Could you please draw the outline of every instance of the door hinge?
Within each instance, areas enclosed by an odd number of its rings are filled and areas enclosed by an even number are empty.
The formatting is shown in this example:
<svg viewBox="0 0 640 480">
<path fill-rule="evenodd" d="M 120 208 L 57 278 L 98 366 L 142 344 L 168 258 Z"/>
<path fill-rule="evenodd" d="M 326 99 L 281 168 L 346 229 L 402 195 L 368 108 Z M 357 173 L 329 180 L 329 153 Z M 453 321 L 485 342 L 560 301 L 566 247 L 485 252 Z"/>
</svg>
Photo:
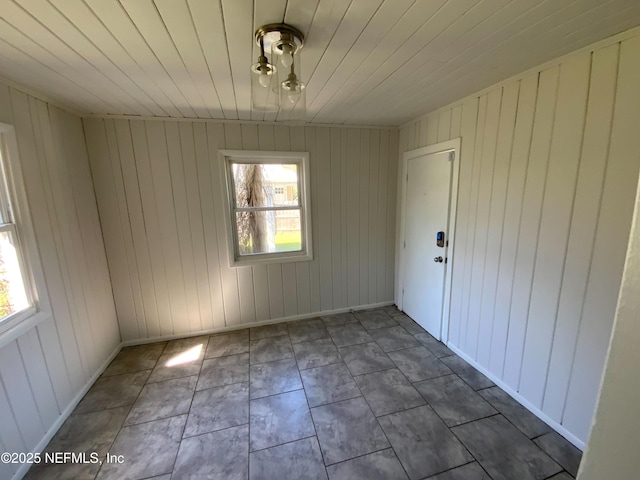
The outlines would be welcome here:
<svg viewBox="0 0 640 480">
<path fill-rule="evenodd" d="M 408 184 L 408 173 L 407 171 L 406 177 L 406 181 Z"/>
<path fill-rule="evenodd" d="M 455 158 L 455 151 L 450 151 L 449 154 L 449 161 L 453 161 Z"/>
<path fill-rule="evenodd" d="M 406 241 L 404 241 L 403 244 L 403 248 L 407 249 L 406 248 Z"/>
</svg>

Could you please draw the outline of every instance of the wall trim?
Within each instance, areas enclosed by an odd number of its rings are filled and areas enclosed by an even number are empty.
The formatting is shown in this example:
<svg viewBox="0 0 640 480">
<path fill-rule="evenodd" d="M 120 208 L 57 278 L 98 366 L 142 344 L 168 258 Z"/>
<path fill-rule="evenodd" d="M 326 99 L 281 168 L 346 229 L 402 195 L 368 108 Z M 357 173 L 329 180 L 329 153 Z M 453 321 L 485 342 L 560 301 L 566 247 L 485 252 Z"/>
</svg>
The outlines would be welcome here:
<svg viewBox="0 0 640 480">
<path fill-rule="evenodd" d="M 109 119 L 130 120 L 157 121 L 189 122 L 192 123 L 218 123 L 268 125 L 295 127 L 317 127 L 340 128 L 372 129 L 377 130 L 398 130 L 400 127 L 396 125 L 374 125 L 327 123 L 314 123 L 310 122 L 298 123 L 270 121 L 231 119 L 207 118 L 156 116 L 125 115 L 121 114 L 85 114 L 78 114 L 79 117 L 84 118 Z"/>
<path fill-rule="evenodd" d="M 474 93 L 467 95 L 448 104 L 426 113 L 402 124 L 397 128 L 402 129 L 413 123 L 424 119 L 431 115 L 453 108 L 458 105 L 462 104 L 465 100 L 472 98 L 479 97 L 493 90 L 502 85 L 512 81 L 520 80 L 530 75 L 558 65 L 575 56 L 588 52 L 598 50 L 613 44 L 618 43 L 636 36 L 640 36 L 640 25 L 590 44 L 535 66 L 504 79 Z"/>
<path fill-rule="evenodd" d="M 61 414 L 58 416 L 56 420 L 30 453 L 41 453 L 73 411 L 78 404 L 113 360 L 123 347 L 120 342 L 100 367 L 85 384 L 75 397 L 71 401 Z M 22 464 L 18 469 L 11 480 L 19 480 L 23 478 L 33 464 Z"/>
<path fill-rule="evenodd" d="M 387 301 L 378 303 L 362 305 L 354 307 L 342 308 L 297 315 L 248 323 L 245 323 L 195 332 L 188 332 L 177 334 L 140 339 L 129 340 L 122 342 L 122 347 L 134 346 L 170 340 L 228 332 L 242 329 L 262 326 L 294 321 L 301 320 L 323 316 L 349 312 L 353 312 L 393 305 L 394 301 Z"/>
<path fill-rule="evenodd" d="M 455 353 L 462 358 L 487 377 L 519 403 L 579 449 L 584 452 L 586 442 L 579 439 L 565 428 L 559 423 L 552 419 L 540 409 L 536 407 L 526 399 L 496 376 L 490 372 L 461 350 L 451 343 L 447 343 L 447 346 Z"/>
</svg>

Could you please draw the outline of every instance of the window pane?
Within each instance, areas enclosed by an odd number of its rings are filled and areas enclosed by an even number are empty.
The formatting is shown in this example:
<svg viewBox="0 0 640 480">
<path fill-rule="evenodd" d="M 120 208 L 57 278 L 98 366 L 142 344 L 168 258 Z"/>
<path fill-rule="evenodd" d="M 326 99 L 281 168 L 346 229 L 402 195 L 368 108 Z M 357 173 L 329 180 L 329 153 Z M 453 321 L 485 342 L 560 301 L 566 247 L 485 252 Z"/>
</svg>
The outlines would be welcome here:
<svg viewBox="0 0 640 480">
<path fill-rule="evenodd" d="M 27 308 L 29 305 L 16 250 L 13 243 L 12 235 L 10 231 L 4 231 L 0 233 L 0 319 L 9 315 Z"/>
<path fill-rule="evenodd" d="M 298 192 L 298 166 L 294 164 L 243 164 L 233 163 L 232 168 L 236 202 L 236 206 L 242 208 L 250 207 L 289 206 L 300 206 Z"/>
<path fill-rule="evenodd" d="M 295 210 L 266 211 L 252 212 L 236 212 L 236 222 L 239 250 L 240 255 L 248 255 L 266 253 L 302 251 L 300 209 Z"/>
</svg>

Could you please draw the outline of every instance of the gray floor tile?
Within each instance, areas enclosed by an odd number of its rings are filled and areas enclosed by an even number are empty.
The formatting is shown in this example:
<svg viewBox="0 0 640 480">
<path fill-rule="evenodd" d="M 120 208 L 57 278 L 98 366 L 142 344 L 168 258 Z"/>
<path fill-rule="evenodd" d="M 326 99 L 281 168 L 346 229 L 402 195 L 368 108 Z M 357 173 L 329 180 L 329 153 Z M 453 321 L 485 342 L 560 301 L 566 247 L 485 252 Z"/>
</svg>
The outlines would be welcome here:
<svg viewBox="0 0 640 480">
<path fill-rule="evenodd" d="M 481 390 L 478 393 L 530 439 L 551 431 L 551 428 L 500 388 L 496 386 L 490 388 Z"/>
<path fill-rule="evenodd" d="M 203 356 L 207 349 L 209 338 L 208 334 L 204 336 L 197 336 L 189 337 L 173 340 L 168 342 L 162 354 L 180 354 L 185 353 L 193 355 L 202 354 Z"/>
<path fill-rule="evenodd" d="M 95 480 L 120 480 L 124 479 L 135 480 L 171 473 L 178 450 L 187 415 L 182 415 L 165 419 L 124 427 L 120 431 L 114 443 L 109 450 L 110 455 L 124 455 L 124 463 L 104 463 Z"/>
<path fill-rule="evenodd" d="M 334 342 L 329 338 L 300 343 L 294 343 L 293 347 L 299 370 L 301 370 L 342 362 L 342 361 Z"/>
<path fill-rule="evenodd" d="M 328 339 L 329 335 L 324 324 L 321 319 L 317 318 L 315 319 L 294 321 L 288 324 L 290 338 L 292 343 L 305 342 L 322 339 Z"/>
<path fill-rule="evenodd" d="M 346 365 L 354 376 L 383 370 L 396 367 L 395 365 L 383 350 L 374 342 L 362 344 L 339 348 L 339 351 Z"/>
<path fill-rule="evenodd" d="M 367 311 L 363 311 L 355 312 L 355 316 L 363 327 L 367 330 L 397 326 L 397 322 L 382 310 L 369 310 Z"/>
<path fill-rule="evenodd" d="M 390 306 L 381 307 L 381 311 L 382 310 L 389 315 L 393 317 L 394 316 L 401 315 L 404 313 L 398 309 L 396 305 L 388 305 Z"/>
<path fill-rule="evenodd" d="M 428 333 L 426 332 L 415 334 L 415 338 L 423 345 L 432 352 L 435 356 L 439 358 L 454 355 L 454 352 L 449 349 L 448 347 Z"/>
<path fill-rule="evenodd" d="M 438 360 L 429 350 L 422 346 L 389 352 L 388 355 L 391 359 L 403 373 L 411 382 L 416 382 L 452 373 L 450 369 L 443 363 Z"/>
<path fill-rule="evenodd" d="M 246 480 L 248 476 L 248 425 L 222 430 L 184 439 L 180 446 L 172 476 L 172 480 L 188 480 L 199 479 L 222 480 Z"/>
<path fill-rule="evenodd" d="M 419 406 L 425 404 L 424 399 L 398 369 L 390 369 L 381 372 L 377 372 L 355 377 L 356 382 L 376 417 Z"/>
<path fill-rule="evenodd" d="M 132 405 L 137 398 L 152 370 L 146 370 L 138 372 L 99 378 L 87 393 L 75 409 L 73 413 L 84 413 L 123 406 Z"/>
<path fill-rule="evenodd" d="M 410 333 L 415 335 L 420 334 L 426 333 L 424 329 L 408 316 L 404 314 L 400 314 L 393 317 L 394 320 L 401 326 Z"/>
<path fill-rule="evenodd" d="M 398 460 L 392 449 L 387 449 L 330 466 L 326 469 L 330 480 L 352 480 L 356 479 L 377 480 L 409 480 L 402 466 Z"/>
<path fill-rule="evenodd" d="M 258 399 L 250 401 L 250 451 L 255 451 L 315 435 L 315 431 L 312 423 L 306 398 L 303 390 L 295 391 Z"/>
<path fill-rule="evenodd" d="M 576 477 L 582 456 L 580 450 L 578 449 L 556 432 L 550 432 L 539 437 L 534 440 L 536 444 L 573 476 Z"/>
<path fill-rule="evenodd" d="M 347 312 L 331 315 L 325 316 L 321 316 L 321 319 L 326 327 L 333 326 L 342 325 L 350 323 L 357 323 L 357 318 L 352 314 L 354 313 Z"/>
<path fill-rule="evenodd" d="M 319 446 L 316 437 L 312 437 L 250 453 L 250 480 L 327 480 L 327 476 Z"/>
<path fill-rule="evenodd" d="M 205 351 L 202 347 L 195 346 L 178 353 L 163 353 L 159 359 L 148 380 L 147 383 L 151 383 L 199 374 L 203 360 Z"/>
<path fill-rule="evenodd" d="M 120 374 L 152 369 L 154 368 L 167 343 L 162 343 L 156 343 L 123 348 L 107 368 L 102 375 L 103 377 Z"/>
<path fill-rule="evenodd" d="M 573 479 L 575 478 L 566 472 L 562 472 L 549 478 L 548 480 L 575 480 Z"/>
<path fill-rule="evenodd" d="M 419 346 L 421 345 L 415 338 L 400 326 L 396 326 L 394 327 L 374 330 L 370 332 L 377 344 L 386 352 Z"/>
<path fill-rule="evenodd" d="M 360 390 L 345 365 L 341 363 L 314 368 L 302 371 L 301 373 L 304 384 L 305 392 L 310 406 L 313 407 L 361 396 Z"/>
<path fill-rule="evenodd" d="M 148 384 L 144 387 L 126 419 L 125 425 L 131 425 L 170 417 L 183 414 L 188 413 L 196 385 L 198 377 L 192 376 L 155 383 Z"/>
<path fill-rule="evenodd" d="M 384 431 L 399 459 L 412 480 L 416 480 L 433 475 L 470 462 L 474 459 L 432 409 L 428 406 L 423 406 L 385 416 L 378 419 Z"/>
<path fill-rule="evenodd" d="M 245 382 L 202 390 L 195 393 L 191 406 L 183 437 L 194 436 L 231 427 L 247 424 L 249 420 L 249 384 Z"/>
<path fill-rule="evenodd" d="M 335 344 L 339 347 L 370 342 L 374 340 L 359 323 L 348 323 L 350 324 L 328 327 L 327 328 Z"/>
<path fill-rule="evenodd" d="M 205 355 L 205 359 L 245 353 L 249 353 L 249 333 L 248 328 L 244 330 L 236 331 L 229 333 L 212 336 L 210 337 L 207 349 Z"/>
<path fill-rule="evenodd" d="M 441 357 L 440 360 L 442 361 L 468 384 L 475 390 L 478 390 L 494 386 L 493 382 L 457 355 Z"/>
<path fill-rule="evenodd" d="M 291 341 L 288 336 L 279 336 L 275 337 L 270 337 L 257 340 L 250 342 L 250 360 L 251 364 L 263 363 L 272 361 L 285 359 L 294 357 Z"/>
<path fill-rule="evenodd" d="M 288 334 L 288 328 L 286 323 L 278 323 L 276 324 L 268 325 L 256 327 L 250 329 L 250 338 L 252 341 L 267 338 L 280 336 Z"/>
<path fill-rule="evenodd" d="M 494 480 L 541 480 L 561 471 L 563 469 L 541 450 L 530 440 L 500 415 L 496 415 L 452 428 L 455 434 L 464 444 Z"/>
<path fill-rule="evenodd" d="M 196 389 L 201 390 L 208 388 L 236 383 L 249 381 L 249 354 L 234 355 L 204 360 Z"/>
<path fill-rule="evenodd" d="M 477 462 L 474 462 L 467 464 L 428 478 L 427 480 L 492 480 Z"/>
<path fill-rule="evenodd" d="M 314 408 L 311 410 L 319 442 L 322 450 L 326 465 L 329 465 L 387 448 L 389 444 L 369 407 L 363 398 L 356 398 Z"/>
<path fill-rule="evenodd" d="M 102 460 L 110 448 L 118 433 L 128 412 L 129 407 L 121 407 L 102 411 L 72 415 L 68 418 L 45 449 L 45 452 L 66 452 L 85 453 L 88 459 L 93 452 L 97 453 Z M 34 464 L 25 477 L 26 480 L 39 480 L 94 479 L 101 464 L 86 463 L 48 464 Z"/>
<path fill-rule="evenodd" d="M 255 365 L 250 366 L 250 398 L 253 399 L 276 394 L 297 390 L 302 388 L 302 384 L 295 359 L 287 359 Z"/>
<path fill-rule="evenodd" d="M 486 417 L 498 413 L 495 409 L 456 375 L 448 375 L 416 383 L 414 386 L 449 427 Z"/>
</svg>

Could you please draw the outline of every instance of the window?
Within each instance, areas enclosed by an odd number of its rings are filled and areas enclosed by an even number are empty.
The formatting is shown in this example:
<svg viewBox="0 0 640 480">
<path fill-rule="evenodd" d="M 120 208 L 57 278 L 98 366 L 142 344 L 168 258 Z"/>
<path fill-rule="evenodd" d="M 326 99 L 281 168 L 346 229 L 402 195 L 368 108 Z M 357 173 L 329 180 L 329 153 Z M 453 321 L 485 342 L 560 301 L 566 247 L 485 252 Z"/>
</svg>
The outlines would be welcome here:
<svg viewBox="0 0 640 480">
<path fill-rule="evenodd" d="M 21 224 L 26 212 L 26 205 L 18 205 L 18 190 L 22 193 L 21 199 L 24 200 L 24 194 L 22 190 L 20 173 L 13 175 L 14 171 L 13 166 L 19 166 L 15 136 L 10 125 L 0 123 L 0 334 L 2 334 L 2 344 L 7 340 L 9 330 L 14 333 L 10 336 L 15 336 L 18 326 L 36 313 L 31 277 L 27 273 L 23 234 L 21 230 Z"/>
<path fill-rule="evenodd" d="M 266 152 L 221 150 L 220 155 L 226 181 L 227 220 L 231 266 L 261 263 L 311 260 L 311 229 L 309 215 L 309 205 L 308 153 L 295 152 Z"/>
</svg>

